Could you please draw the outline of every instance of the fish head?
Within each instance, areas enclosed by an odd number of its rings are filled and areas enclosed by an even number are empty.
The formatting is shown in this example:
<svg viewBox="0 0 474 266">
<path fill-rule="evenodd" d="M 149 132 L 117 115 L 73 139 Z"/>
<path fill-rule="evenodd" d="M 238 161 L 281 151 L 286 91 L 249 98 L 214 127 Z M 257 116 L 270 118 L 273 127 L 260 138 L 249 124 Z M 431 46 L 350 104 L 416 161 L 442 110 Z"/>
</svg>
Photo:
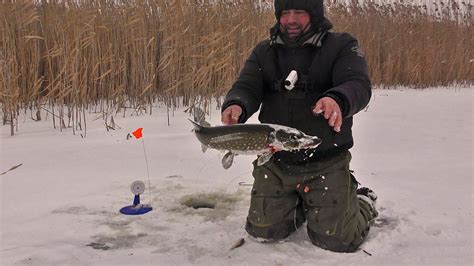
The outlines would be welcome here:
<svg viewBox="0 0 474 266">
<path fill-rule="evenodd" d="M 291 128 L 281 128 L 276 130 L 275 135 L 275 146 L 282 150 L 290 151 L 295 150 L 316 148 L 321 142 L 321 139 L 315 136 L 310 136 L 298 130 Z"/>
</svg>

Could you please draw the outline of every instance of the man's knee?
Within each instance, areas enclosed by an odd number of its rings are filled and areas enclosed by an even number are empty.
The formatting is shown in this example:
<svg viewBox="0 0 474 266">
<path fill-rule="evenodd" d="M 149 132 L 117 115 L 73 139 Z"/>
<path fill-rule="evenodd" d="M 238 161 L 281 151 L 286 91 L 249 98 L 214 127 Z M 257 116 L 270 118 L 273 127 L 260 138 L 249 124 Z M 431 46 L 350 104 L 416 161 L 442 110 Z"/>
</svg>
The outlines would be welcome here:
<svg viewBox="0 0 474 266">
<path fill-rule="evenodd" d="M 354 252 L 364 242 L 369 230 L 369 226 L 360 213 L 346 212 L 338 212 L 336 208 L 326 207 L 324 208 L 311 208 L 308 212 L 307 218 L 308 222 L 307 231 L 312 243 L 322 248 L 337 252 Z"/>
<path fill-rule="evenodd" d="M 362 244 L 363 240 L 364 239 L 360 239 L 360 241 L 354 241 L 347 243 L 342 238 L 335 236 L 330 236 L 322 234 L 317 233 L 308 228 L 308 234 L 313 244 L 324 249 L 336 252 L 352 252 L 356 251 L 358 247 Z"/>
<path fill-rule="evenodd" d="M 319 201 L 323 206 L 313 206 L 309 207 L 306 216 L 308 223 L 308 234 L 313 244 L 325 249 L 337 252 L 354 252 L 363 242 L 368 231 L 367 224 L 360 213 L 360 211 L 354 194 L 352 200 L 348 200 L 346 194 L 338 195 L 337 193 L 328 195 L 325 201 Z"/>
<path fill-rule="evenodd" d="M 294 198 L 278 197 L 266 197 L 252 197 L 246 225 L 246 230 L 250 235 L 258 238 L 262 238 L 270 240 L 278 240 L 286 238 L 300 226 L 305 221 L 305 217 L 303 207 L 301 204 L 295 206 L 295 202 Z"/>
<path fill-rule="evenodd" d="M 281 240 L 286 238 L 298 228 L 304 222 L 299 220 L 291 221 L 285 221 L 274 224 L 255 224 L 248 220 L 247 220 L 245 228 L 249 235 L 257 238 L 261 238 L 266 240 L 275 241 Z"/>
</svg>

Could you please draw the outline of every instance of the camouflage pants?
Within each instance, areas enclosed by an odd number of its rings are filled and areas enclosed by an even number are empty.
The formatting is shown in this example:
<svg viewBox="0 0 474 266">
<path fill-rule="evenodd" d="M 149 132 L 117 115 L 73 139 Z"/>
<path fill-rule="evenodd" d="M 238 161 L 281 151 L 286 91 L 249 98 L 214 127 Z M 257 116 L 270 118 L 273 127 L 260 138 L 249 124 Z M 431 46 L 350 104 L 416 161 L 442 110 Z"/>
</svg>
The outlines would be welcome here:
<svg viewBox="0 0 474 266">
<path fill-rule="evenodd" d="M 287 165 L 271 161 L 261 166 L 254 165 L 253 175 L 255 180 L 251 194 L 251 202 L 246 225 L 246 229 L 249 234 L 255 237 L 271 240 L 278 240 L 286 238 L 307 220 L 307 232 L 313 244 L 329 250 L 340 252 L 351 252 L 356 250 L 363 242 L 369 230 L 369 221 L 373 219 L 370 208 L 366 202 L 359 200 L 356 195 L 357 183 L 353 180 L 349 171 L 350 153 L 345 152 L 334 157 L 304 165 Z"/>
</svg>

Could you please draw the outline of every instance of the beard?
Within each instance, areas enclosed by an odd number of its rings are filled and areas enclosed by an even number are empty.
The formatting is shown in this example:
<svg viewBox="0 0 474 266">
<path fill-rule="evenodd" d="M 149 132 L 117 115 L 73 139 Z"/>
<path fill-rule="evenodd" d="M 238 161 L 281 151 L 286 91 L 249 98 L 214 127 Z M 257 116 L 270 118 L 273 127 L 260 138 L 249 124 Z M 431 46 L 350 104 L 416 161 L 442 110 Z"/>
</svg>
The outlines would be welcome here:
<svg viewBox="0 0 474 266">
<path fill-rule="evenodd" d="M 306 41 L 312 36 L 316 33 L 308 26 L 306 27 L 298 26 L 294 26 L 284 27 L 280 26 L 280 36 L 284 44 L 291 48 L 300 47 L 304 44 L 305 40 Z M 291 36 L 290 33 L 294 33 Z"/>
<path fill-rule="evenodd" d="M 305 27 L 304 27 L 301 25 L 290 25 L 282 26 L 281 28 L 284 34 L 290 39 L 296 39 L 309 29 L 309 24 Z"/>
</svg>

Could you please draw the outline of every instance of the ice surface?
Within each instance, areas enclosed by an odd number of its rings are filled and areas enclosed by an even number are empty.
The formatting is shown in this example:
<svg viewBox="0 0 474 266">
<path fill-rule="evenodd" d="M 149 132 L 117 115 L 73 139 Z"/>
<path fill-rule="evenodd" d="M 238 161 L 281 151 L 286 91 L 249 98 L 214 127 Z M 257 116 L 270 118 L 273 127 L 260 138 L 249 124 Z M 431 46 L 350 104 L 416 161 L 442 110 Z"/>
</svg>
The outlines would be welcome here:
<svg viewBox="0 0 474 266">
<path fill-rule="evenodd" d="M 214 150 L 203 154 L 184 112 L 176 110 L 167 127 L 166 110 L 156 110 L 153 116 L 114 118 L 121 129 L 107 132 L 102 122 L 89 117 L 87 138 L 52 129 L 51 121 L 35 122 L 24 116 L 20 121 L 18 134 L 10 138 L 8 126 L 1 126 L 0 174 L 21 163 L 21 166 L 0 176 L 1 200 L 0 265 L 28 264 L 33 265 L 223 265 L 471 265 L 473 261 L 472 216 L 472 161 L 473 89 L 441 89 L 413 90 L 375 90 L 368 110 L 357 115 L 354 120 L 355 147 L 351 150 L 353 157 L 351 167 L 360 183 L 373 189 L 378 195 L 379 216 L 360 251 L 352 254 L 340 254 L 326 251 L 312 245 L 303 227 L 281 243 L 260 243 L 249 239 L 244 230 L 251 187 L 242 185 L 254 182 L 251 173 L 253 156 L 241 156 L 229 170 L 223 170 L 219 158 L 223 155 Z M 142 126 L 150 170 L 153 212 L 137 217 L 122 216 L 118 209 L 131 203 L 133 198 L 129 185 L 136 180 L 148 181 L 142 143 L 136 140 L 126 140 L 126 134 Z M 182 203 L 190 199 L 215 204 L 215 208 L 191 208 Z M 229 250 L 241 237 L 247 241 L 241 247 Z M 219 124 L 219 115 L 217 111 L 211 115 L 214 125 Z M 148 185 L 141 202 L 150 202 Z M 257 123 L 255 115 L 250 122 Z"/>
</svg>

